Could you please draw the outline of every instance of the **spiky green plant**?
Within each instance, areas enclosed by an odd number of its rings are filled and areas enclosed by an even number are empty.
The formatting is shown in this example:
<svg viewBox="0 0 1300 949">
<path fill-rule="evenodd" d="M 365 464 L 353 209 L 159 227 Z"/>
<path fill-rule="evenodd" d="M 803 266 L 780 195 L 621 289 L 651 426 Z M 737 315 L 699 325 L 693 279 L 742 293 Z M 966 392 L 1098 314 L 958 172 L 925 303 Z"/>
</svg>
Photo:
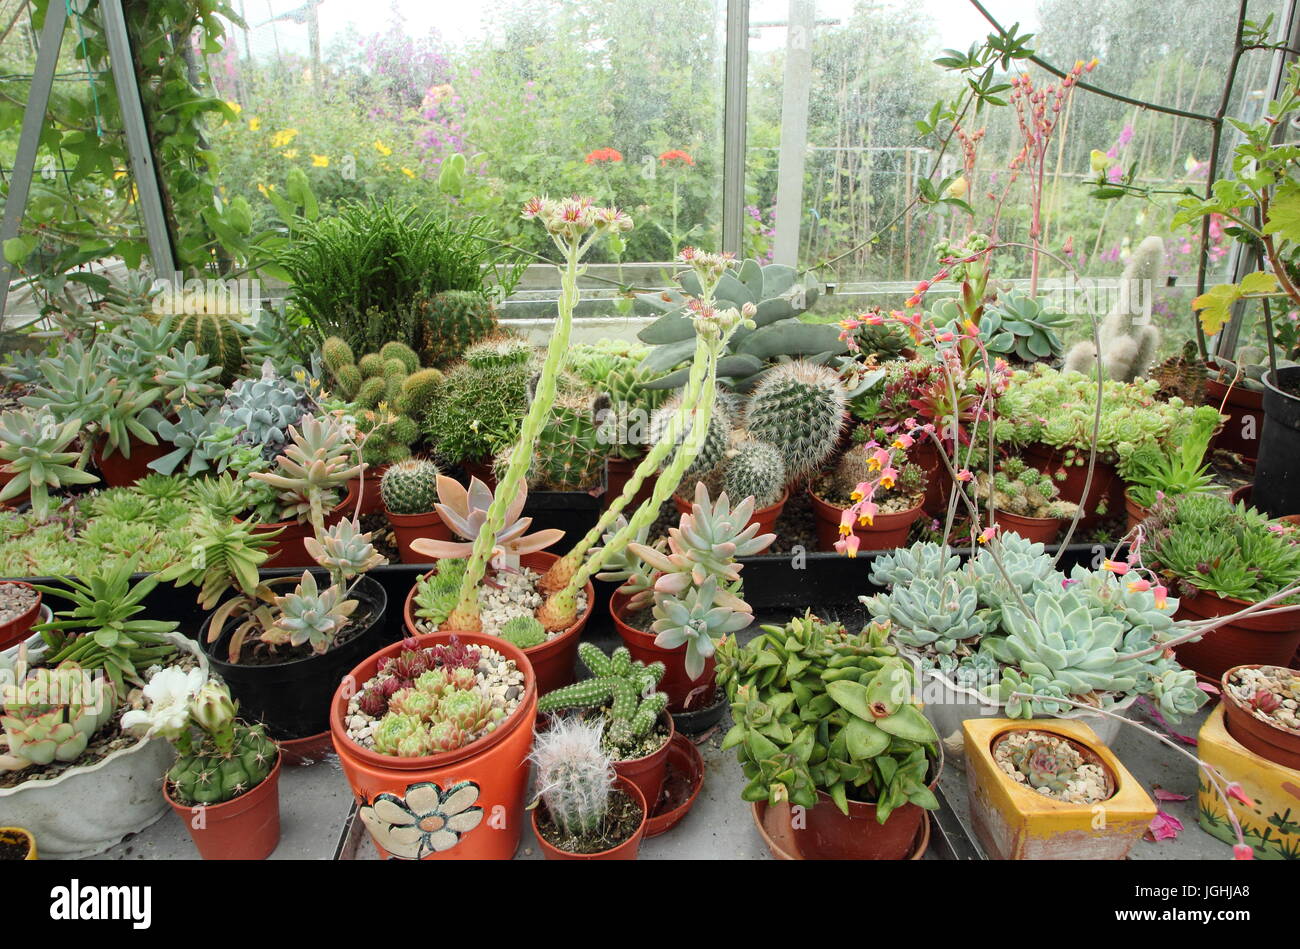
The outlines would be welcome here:
<svg viewBox="0 0 1300 949">
<path fill-rule="evenodd" d="M 765 373 L 745 404 L 744 425 L 752 438 L 772 444 L 782 453 L 788 479 L 796 480 L 818 471 L 834 450 L 846 421 L 847 393 L 836 371 L 825 366 L 799 360 L 776 366 Z"/>
<path fill-rule="evenodd" d="M 787 480 L 785 463 L 780 450 L 771 444 L 753 439 L 746 439 L 738 444 L 724 465 L 722 487 L 732 497 L 744 498 L 753 497 L 757 508 L 763 508 L 777 502 L 784 492 Z"/>
<path fill-rule="evenodd" d="M 387 469 L 380 481 L 379 491 L 384 507 L 389 513 L 401 515 L 414 515 L 433 511 L 437 498 L 437 480 L 441 472 L 432 460 L 412 458 L 396 463 Z"/>
<path fill-rule="evenodd" d="M 96 483 L 99 477 L 82 470 L 83 458 L 79 453 L 64 450 L 78 437 L 80 426 L 78 420 L 70 419 L 59 425 L 50 414 L 25 410 L 0 414 L 0 458 L 13 476 L 0 492 L 0 501 L 8 501 L 30 491 L 33 513 L 41 520 L 48 516 L 50 509 L 50 492 L 71 485 Z"/>
<path fill-rule="evenodd" d="M 423 363 L 432 366 L 446 365 L 458 358 L 471 346 L 497 332 L 497 312 L 493 302 L 485 293 L 469 290 L 449 290 L 415 301 L 413 305 L 419 315 L 420 332 L 416 345 Z"/>
<path fill-rule="evenodd" d="M 662 662 L 648 664 L 632 660 L 626 647 L 618 647 L 609 657 L 591 643 L 580 643 L 579 657 L 593 677 L 550 692 L 539 700 L 538 713 L 543 714 L 573 709 L 607 708 L 607 724 L 603 739 L 605 748 L 618 760 L 642 757 L 655 749 L 645 749 L 644 744 L 668 703 L 668 695 L 654 690 L 666 670 Z"/>
<path fill-rule="evenodd" d="M 536 781 L 537 793 L 560 834 L 568 841 L 578 840 L 598 829 L 608 812 L 610 795 L 615 776 L 610 757 L 603 747 L 601 723 L 584 723 L 575 717 L 560 720 L 537 738 L 531 757 L 537 767 Z"/>
<path fill-rule="evenodd" d="M 512 617 L 501 626 L 500 637 L 522 649 L 527 649 L 541 644 L 546 641 L 546 633 L 540 622 L 533 615 Z"/>
</svg>

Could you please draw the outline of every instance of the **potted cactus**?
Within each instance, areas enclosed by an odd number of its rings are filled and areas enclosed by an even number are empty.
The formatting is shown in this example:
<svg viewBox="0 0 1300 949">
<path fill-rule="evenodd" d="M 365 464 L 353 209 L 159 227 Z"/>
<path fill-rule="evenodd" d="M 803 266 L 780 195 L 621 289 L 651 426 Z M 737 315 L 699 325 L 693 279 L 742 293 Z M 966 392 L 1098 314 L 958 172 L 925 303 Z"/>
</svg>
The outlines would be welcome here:
<svg viewBox="0 0 1300 949">
<path fill-rule="evenodd" d="M 527 762 L 536 716 L 537 688 L 533 670 L 522 650 L 492 635 L 436 633 L 404 640 L 365 659 L 339 684 L 330 707 L 331 739 L 360 810 L 360 816 L 381 854 L 401 859 L 510 859 L 518 846 L 523 826 L 528 773 Z"/>
<path fill-rule="evenodd" d="M 1068 574 L 1059 571 L 1043 546 L 1013 534 L 998 534 L 965 563 L 948 548 L 933 544 L 917 544 L 876 559 L 870 581 L 887 592 L 860 598 L 876 621 L 890 623 L 891 638 L 921 671 L 926 714 L 945 738 L 959 730 L 962 720 L 1003 709 L 1009 718 L 1086 717 L 1072 702 L 1120 712 L 1145 694 L 1171 722 L 1194 712 L 1207 700 L 1192 674 L 1164 654 L 1181 630 L 1173 620 L 1180 603 L 1147 580 L 1124 579 L 1128 566 L 1108 561 L 1096 571 L 1078 565 Z M 1095 726 L 1105 741 L 1113 739 L 1119 721 L 1105 716 Z M 1013 697 L 1027 690 L 1039 697 L 1031 701 Z"/>
<path fill-rule="evenodd" d="M 176 762 L 167 772 L 162 791 L 167 802 L 184 822 L 203 859 L 264 859 L 272 853 L 280 840 L 278 784 L 281 753 L 260 725 L 248 725 L 236 719 L 236 706 L 227 687 L 197 668 L 186 672 L 174 667 L 159 672 L 143 689 L 144 708 L 130 710 L 122 718 L 122 728 L 143 738 L 160 737 L 171 742 L 177 753 Z"/>
<path fill-rule="evenodd" d="M 974 832 L 991 859 L 1124 859 L 1158 812 L 1155 805 L 1135 779 L 1087 725 L 1080 722 L 1055 721 L 1036 723 L 1032 729 L 1010 719 L 969 719 L 963 724 L 967 764 L 967 783 Z M 1099 809 L 1106 815 L 1103 822 L 1096 819 Z"/>
<path fill-rule="evenodd" d="M 760 827 L 771 821 L 793 827 L 793 845 L 805 859 L 905 859 L 919 845 L 927 810 L 939 807 L 933 791 L 941 766 L 938 735 L 915 703 L 913 669 L 887 642 L 887 628 L 876 623 L 853 635 L 840 624 L 822 622 L 810 611 L 782 626 L 764 626 L 760 634 L 743 647 L 729 636 L 718 647 L 718 680 L 726 689 L 735 722 L 723 741 L 723 749 L 735 748 L 747 781 L 741 798 L 754 804 Z M 805 808 L 801 821 L 791 823 L 789 807 Z"/>
<path fill-rule="evenodd" d="M 402 563 L 421 562 L 418 554 L 410 547 L 413 541 L 423 537 L 443 541 L 452 540 L 452 533 L 439 516 L 435 508 L 437 501 L 437 482 L 441 472 L 431 459 L 410 458 L 393 464 L 383 473 L 379 483 L 379 493 L 384 513 L 393 529 Z"/>
<path fill-rule="evenodd" d="M 1078 504 L 1059 499 L 1060 490 L 1051 478 L 1016 457 L 1003 460 L 991 478 L 986 470 L 974 475 L 973 495 L 979 501 L 992 509 L 991 522 L 1000 525 L 1003 530 L 1015 533 L 1029 541 L 1051 545 L 1057 539 L 1063 522 L 1073 518 L 1078 510 Z"/>
<path fill-rule="evenodd" d="M 858 538 L 861 548 L 867 550 L 889 550 L 906 543 L 912 525 L 921 516 L 928 480 L 922 467 L 908 462 L 895 469 L 886 461 L 882 465 L 877 438 L 848 447 L 833 470 L 812 482 L 808 489 L 815 520 L 819 549 L 826 552 L 837 551 L 845 536 L 840 526 L 845 522 L 845 514 L 860 497 L 860 486 L 878 475 L 881 483 L 872 498 L 878 509 L 871 517 L 852 519 L 852 535 Z M 886 437 L 880 432 L 878 438 Z"/>
<path fill-rule="evenodd" d="M 371 545 L 371 535 L 361 532 L 356 519 L 343 519 L 325 528 L 317 489 L 303 486 L 309 475 L 302 480 L 283 478 L 279 482 L 292 485 L 295 496 L 309 498 L 310 518 L 317 533 L 303 542 L 316 567 L 297 576 L 263 580 L 257 571 L 268 563 L 268 538 L 258 535 L 253 525 L 214 516 L 196 521 L 195 557 L 165 570 L 161 576 L 180 585 L 199 585 L 199 606 L 212 611 L 204 620 L 199 634 L 214 666 L 250 718 L 264 724 L 272 738 L 282 743 L 289 763 L 298 763 L 326 746 L 328 700 L 344 671 L 391 639 L 384 623 L 387 601 L 383 586 L 365 574 L 372 568 L 387 562 Z"/>
<path fill-rule="evenodd" d="M 737 558 L 761 553 L 776 539 L 773 534 L 758 535 L 758 525 L 752 521 L 753 501 L 750 497 L 733 508 L 726 493 L 713 500 L 703 482 L 698 483 L 691 513 L 682 515 L 679 526 L 670 530 L 665 546 L 652 546 L 638 540 L 630 543 L 624 556 L 610 563 L 609 579 L 623 579 L 623 584 L 611 599 L 611 612 L 621 637 L 633 657 L 648 664 L 662 662 L 666 669 L 659 688 L 668 695 L 671 712 L 708 709 L 715 706 L 714 655 L 717 640 L 752 623 L 752 609 L 742 598 L 741 570 Z"/>
<path fill-rule="evenodd" d="M 537 768 L 537 799 L 531 813 L 533 831 L 546 859 L 559 860 L 636 860 L 649 814 L 646 799 L 634 781 L 616 772 L 604 743 L 604 723 L 569 718 L 557 721 L 539 737 L 531 757 Z"/>
<path fill-rule="evenodd" d="M 616 648 L 609 657 L 591 643 L 581 643 L 578 655 L 592 676 L 542 696 L 538 705 L 539 714 L 559 713 L 569 710 L 584 710 L 583 719 L 599 721 L 603 726 L 603 745 L 611 759 L 616 772 L 636 784 L 653 814 L 662 789 L 667 769 L 669 749 L 674 733 L 672 716 L 667 713 L 668 695 L 655 689 L 664 672 L 663 664 L 634 661 L 626 647 Z"/>
</svg>

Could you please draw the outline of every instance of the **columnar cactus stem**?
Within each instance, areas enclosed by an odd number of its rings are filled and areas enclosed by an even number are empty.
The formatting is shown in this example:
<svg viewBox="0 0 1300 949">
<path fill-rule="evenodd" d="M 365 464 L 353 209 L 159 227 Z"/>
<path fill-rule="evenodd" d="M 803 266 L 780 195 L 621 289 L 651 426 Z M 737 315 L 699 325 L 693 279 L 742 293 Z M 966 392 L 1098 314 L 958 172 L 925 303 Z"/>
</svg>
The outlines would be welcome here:
<svg viewBox="0 0 1300 949">
<path fill-rule="evenodd" d="M 546 358 L 534 395 L 506 470 L 499 482 L 484 525 L 476 537 L 459 593 L 457 605 L 443 624 L 443 628 L 476 632 L 482 629 L 478 606 L 478 588 L 484 576 L 498 533 L 504 525 L 505 513 L 524 479 L 532 459 L 538 435 L 547 421 L 555 398 L 560 369 L 567 353 L 574 310 L 579 300 L 578 278 L 583 271 L 580 261 L 592 244 L 603 234 L 631 229 L 631 220 L 613 208 L 594 208 L 588 200 L 575 198 L 559 202 L 534 198 L 524 209 L 525 219 L 538 218 L 545 224 L 555 243 L 565 254 L 556 327 L 549 342 Z"/>
</svg>

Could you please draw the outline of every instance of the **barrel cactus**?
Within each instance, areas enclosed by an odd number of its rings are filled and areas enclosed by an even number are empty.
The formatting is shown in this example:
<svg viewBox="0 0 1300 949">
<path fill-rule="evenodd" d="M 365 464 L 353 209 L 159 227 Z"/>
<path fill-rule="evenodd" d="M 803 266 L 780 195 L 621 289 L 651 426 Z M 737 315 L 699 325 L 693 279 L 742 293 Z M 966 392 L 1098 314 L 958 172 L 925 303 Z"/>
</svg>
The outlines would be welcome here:
<svg viewBox="0 0 1300 949">
<path fill-rule="evenodd" d="M 181 344 L 192 342 L 198 353 L 208 357 L 211 365 L 221 367 L 220 382 L 223 386 L 229 386 L 239 377 L 245 366 L 243 316 L 234 316 L 218 313 L 197 312 L 179 314 L 172 317 L 171 328 L 179 333 Z"/>
<path fill-rule="evenodd" d="M 753 497 L 757 508 L 764 508 L 776 503 L 781 497 L 786 485 L 786 467 L 781 452 L 769 443 L 752 439 L 747 439 L 739 443 L 723 469 L 723 487 L 730 496 L 742 498 Z"/>
<path fill-rule="evenodd" d="M 412 458 L 397 463 L 388 468 L 381 479 L 379 490 L 384 507 L 389 513 L 401 515 L 415 515 L 433 511 L 437 498 L 437 480 L 441 472 L 433 460 Z"/>
<path fill-rule="evenodd" d="M 685 473 L 688 476 L 702 477 L 716 470 L 722 463 L 729 447 L 733 420 L 731 399 L 720 391 L 714 404 L 705 436 L 702 440 L 697 454 Z M 670 399 L 657 409 L 651 417 L 649 443 L 654 444 L 662 438 L 671 419 L 681 410 L 681 394 Z M 678 440 L 679 445 L 684 442 L 689 432 L 683 431 Z"/>
<path fill-rule="evenodd" d="M 765 374 L 746 403 L 744 424 L 751 437 L 772 444 L 782 453 L 788 479 L 799 479 L 817 471 L 834 452 L 846 420 L 847 393 L 836 371 L 825 366 L 802 360 L 777 365 Z"/>
<path fill-rule="evenodd" d="M 496 307 L 491 299 L 481 292 L 458 290 L 450 290 L 415 301 L 411 306 L 411 314 L 419 323 L 417 347 L 423 364 L 434 366 L 444 365 L 460 357 L 469 346 L 493 334 L 497 329 Z"/>
</svg>

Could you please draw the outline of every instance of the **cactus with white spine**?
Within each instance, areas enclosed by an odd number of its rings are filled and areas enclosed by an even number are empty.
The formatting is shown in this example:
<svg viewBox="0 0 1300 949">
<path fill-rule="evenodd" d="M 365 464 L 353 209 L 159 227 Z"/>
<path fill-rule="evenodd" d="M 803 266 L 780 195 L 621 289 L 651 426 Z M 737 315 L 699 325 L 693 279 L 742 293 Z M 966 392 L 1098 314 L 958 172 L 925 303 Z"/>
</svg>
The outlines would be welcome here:
<svg viewBox="0 0 1300 949">
<path fill-rule="evenodd" d="M 769 443 L 753 439 L 746 439 L 736 447 L 732 456 L 726 463 L 723 473 L 723 488 L 732 497 L 753 497 L 757 508 L 767 507 L 777 502 L 781 497 L 787 481 L 785 463 L 780 451 Z"/>
<path fill-rule="evenodd" d="M 1133 253 L 1121 276 L 1118 297 L 1114 306 L 1097 330 L 1101 346 L 1100 361 L 1109 379 L 1123 382 L 1131 382 L 1146 371 L 1154 361 L 1160 337 L 1159 329 L 1151 323 L 1151 293 L 1163 279 L 1165 247 L 1162 240 L 1154 235 L 1145 239 Z M 1066 357 L 1065 370 L 1092 374 L 1096 371 L 1099 357 L 1096 345 L 1089 339 L 1076 344 Z"/>
<path fill-rule="evenodd" d="M 537 738 L 531 757 L 537 767 L 537 792 L 560 833 L 567 838 L 579 838 L 597 829 L 607 814 L 615 774 L 610 757 L 603 747 L 603 727 L 601 723 L 588 723 L 576 718 L 566 718 L 558 721 Z"/>
<path fill-rule="evenodd" d="M 766 372 L 746 403 L 744 424 L 751 438 L 773 444 L 781 453 L 789 480 L 796 480 L 818 471 L 834 451 L 846 421 L 847 393 L 836 371 L 825 366 L 802 360 L 779 365 Z"/>
<path fill-rule="evenodd" d="M 396 463 L 387 469 L 381 479 L 379 488 L 381 499 L 386 510 L 390 513 L 401 515 L 423 514 L 432 511 L 437 500 L 437 480 L 441 472 L 432 460 L 412 458 Z"/>
<path fill-rule="evenodd" d="M 538 702 L 538 714 L 552 713 L 570 709 L 585 709 L 609 706 L 609 727 L 604 737 L 605 746 L 619 761 L 641 756 L 638 743 L 649 734 L 668 703 L 668 695 L 653 690 L 666 671 L 663 663 L 655 662 L 648 665 L 640 661 L 633 661 L 626 647 L 618 647 L 609 657 L 591 643 L 581 643 L 578 648 L 580 658 L 593 677 L 547 693 Z"/>
</svg>

